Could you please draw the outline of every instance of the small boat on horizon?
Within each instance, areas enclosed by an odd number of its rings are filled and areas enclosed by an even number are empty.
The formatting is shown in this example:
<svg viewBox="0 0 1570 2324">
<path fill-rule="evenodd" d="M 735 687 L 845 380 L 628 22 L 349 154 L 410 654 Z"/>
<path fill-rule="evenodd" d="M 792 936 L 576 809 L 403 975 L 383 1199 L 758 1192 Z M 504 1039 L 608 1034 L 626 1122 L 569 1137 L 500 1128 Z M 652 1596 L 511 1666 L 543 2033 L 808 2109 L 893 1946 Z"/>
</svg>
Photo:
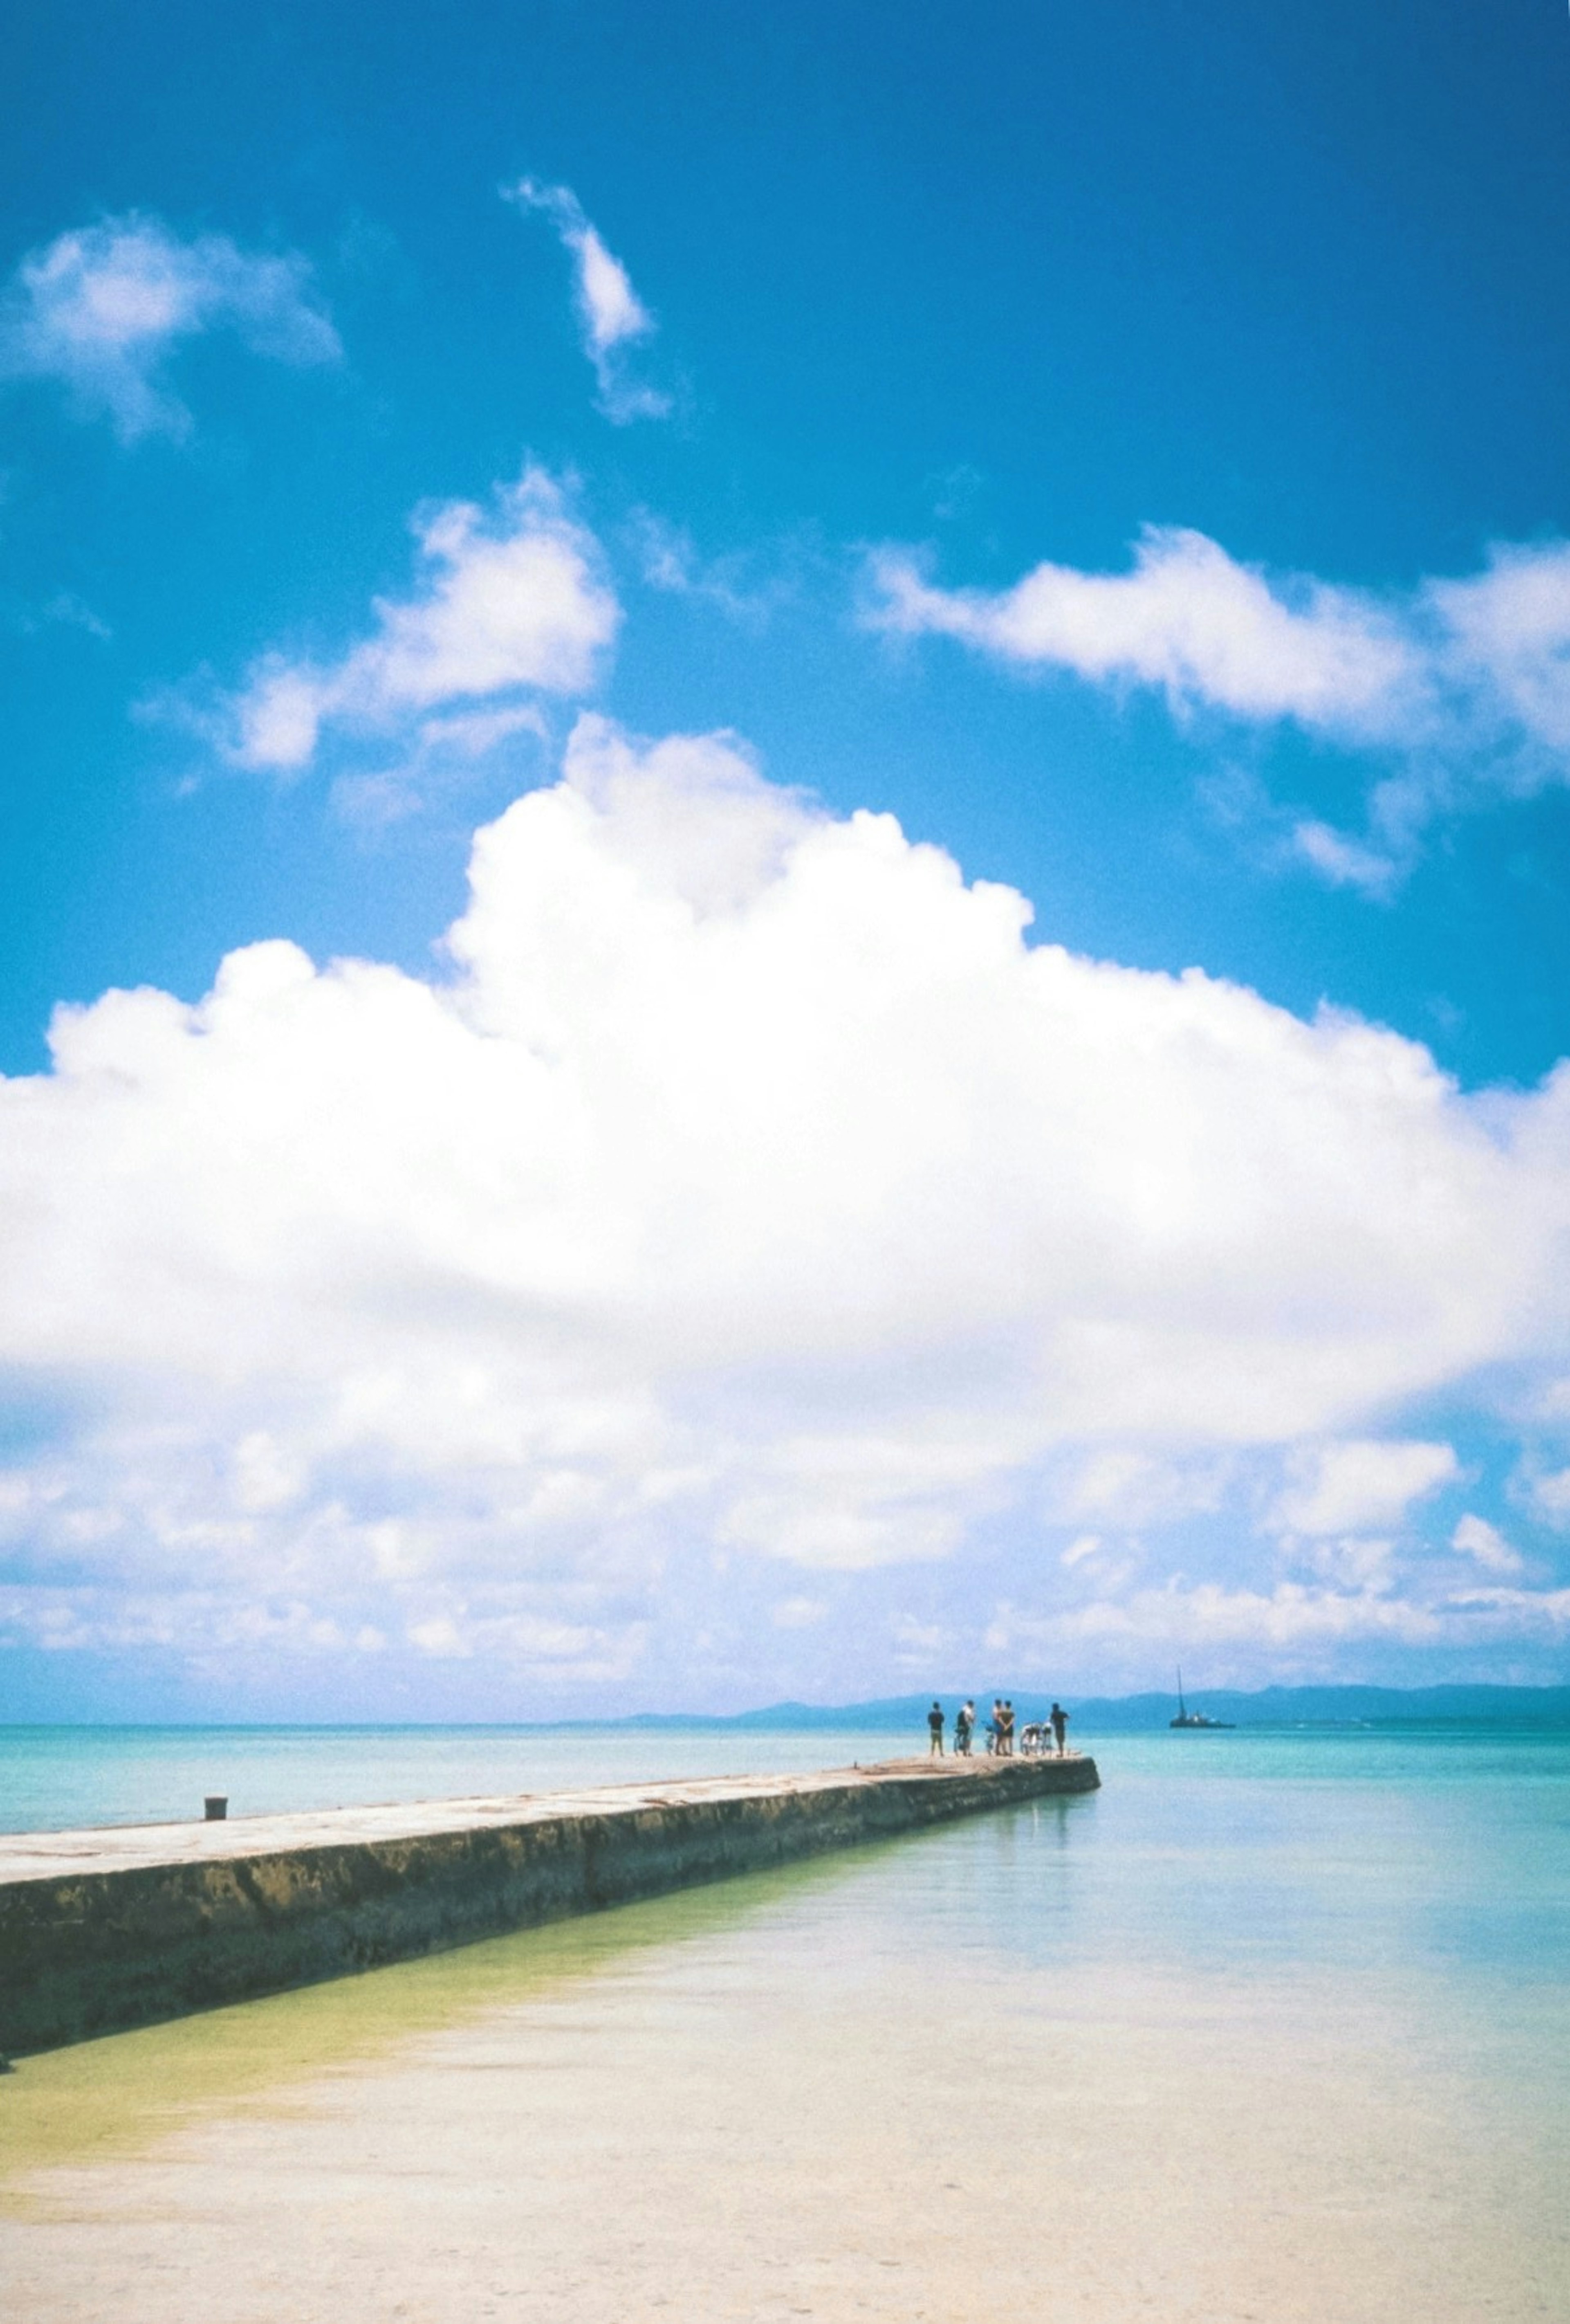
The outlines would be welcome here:
<svg viewBox="0 0 1570 2324">
<path fill-rule="evenodd" d="M 1187 1708 L 1184 1697 L 1180 1666 L 1178 1668 L 1178 1687 L 1180 1704 L 1179 1714 L 1170 1721 L 1170 1728 L 1176 1729 L 1206 1729 L 1233 1731 L 1234 1723 L 1217 1720 L 1197 1711 L 1189 1711 Z"/>
</svg>

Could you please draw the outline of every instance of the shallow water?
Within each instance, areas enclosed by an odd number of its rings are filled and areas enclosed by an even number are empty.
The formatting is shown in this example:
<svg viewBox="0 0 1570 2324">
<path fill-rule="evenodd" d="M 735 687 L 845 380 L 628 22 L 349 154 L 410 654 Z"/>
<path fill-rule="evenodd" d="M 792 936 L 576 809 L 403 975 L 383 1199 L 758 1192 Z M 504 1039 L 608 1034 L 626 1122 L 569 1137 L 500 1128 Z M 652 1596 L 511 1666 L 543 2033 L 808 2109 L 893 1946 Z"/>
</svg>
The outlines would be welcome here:
<svg viewBox="0 0 1570 2324">
<path fill-rule="evenodd" d="M 1213 2324 L 1458 2324 L 1569 2313 L 1566 1930 L 1570 1930 L 1570 1738 L 1240 1734 L 1099 1738 L 1100 1794 L 1049 1803 L 27 2061 L 0 2089 L 12 2209 L 0 2228 L 0 2271 L 29 2319 L 410 2319 L 822 2317 L 1207 2318 Z M 705 1731 L 687 1747 L 704 1765 L 795 1764 L 875 1754 L 793 1738 Z M 594 1776 L 687 1771 L 669 1732 L 602 1745 Z M 473 1737 L 427 1764 L 457 1766 Z"/>
<path fill-rule="evenodd" d="M 234 1815 L 415 1800 L 452 1798 L 735 1772 L 786 1773 L 887 1757 L 912 1749 L 910 1734 L 733 1729 L 698 1725 L 654 1729 L 616 1727 L 293 1728 L 0 1727 L 0 1832 L 150 1822 L 200 1817 L 207 1794 L 224 1794 Z"/>
</svg>

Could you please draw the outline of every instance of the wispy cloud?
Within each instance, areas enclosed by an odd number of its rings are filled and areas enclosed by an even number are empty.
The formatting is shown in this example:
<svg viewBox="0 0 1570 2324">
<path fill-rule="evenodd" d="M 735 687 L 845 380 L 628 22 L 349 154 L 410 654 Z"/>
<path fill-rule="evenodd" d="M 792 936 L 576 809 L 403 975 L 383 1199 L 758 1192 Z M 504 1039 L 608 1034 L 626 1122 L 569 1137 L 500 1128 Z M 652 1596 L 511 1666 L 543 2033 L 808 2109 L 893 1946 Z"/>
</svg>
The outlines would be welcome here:
<svg viewBox="0 0 1570 2324">
<path fill-rule="evenodd" d="M 734 622 L 756 629 L 765 626 L 771 614 L 796 593 L 803 556 L 799 544 L 787 543 L 776 549 L 769 564 L 754 553 L 739 552 L 706 558 L 687 531 L 645 508 L 636 508 L 629 516 L 624 536 L 646 585 L 665 594 L 707 602 Z"/>
<path fill-rule="evenodd" d="M 1431 580 L 1424 592 L 1440 624 L 1447 660 L 1460 678 L 1486 687 L 1529 740 L 1562 761 L 1570 752 L 1570 543 L 1552 543 L 1535 546 L 1495 545 L 1483 573 L 1461 580 Z"/>
<path fill-rule="evenodd" d="M 1381 850 L 1317 818 L 1304 818 L 1291 825 L 1290 852 L 1332 886 L 1352 888 L 1376 900 L 1388 897 L 1399 882 L 1403 866 L 1396 855 Z"/>
<path fill-rule="evenodd" d="M 1369 1439 L 1340 1442 L 1302 1450 L 1290 1463 L 1288 1486 L 1276 1505 L 1272 1521 L 1283 1532 L 1316 1536 L 1358 1533 L 1401 1524 L 1411 1503 L 1456 1480 L 1462 1472 L 1453 1447 L 1442 1441 Z"/>
<path fill-rule="evenodd" d="M 1367 599 L 1308 580 L 1277 588 L 1198 531 L 1150 527 L 1136 545 L 1132 572 L 1108 576 L 1044 562 L 1007 590 L 938 588 L 909 551 L 881 549 L 872 557 L 870 622 L 887 632 L 947 634 L 1017 666 L 1063 668 L 1088 679 L 1160 687 L 1179 708 L 1204 703 L 1251 720 L 1291 718 L 1307 726 L 1364 738 L 1387 736 L 1412 716 L 1421 697 L 1422 667 L 1397 624 Z"/>
<path fill-rule="evenodd" d="M 571 189 L 527 178 L 503 191 L 503 198 L 549 217 L 574 263 L 575 301 L 585 354 L 594 367 L 602 410 L 620 425 L 639 418 L 666 417 L 671 410 L 671 397 L 628 377 L 626 350 L 656 333 L 656 323 L 636 292 L 624 265 L 610 251 Z"/>
<path fill-rule="evenodd" d="M 309 263 L 298 254 L 247 254 L 226 236 L 213 234 L 183 242 L 158 219 L 130 214 L 68 232 L 21 261 L 0 302 L 0 376 L 58 381 L 84 417 L 106 417 L 127 445 L 155 433 L 180 438 L 191 429 L 190 413 L 161 377 L 169 355 L 178 343 L 206 332 L 228 328 L 260 355 L 301 366 L 333 363 L 343 354 L 338 336 L 312 288 Z"/>
<path fill-rule="evenodd" d="M 592 683 L 601 652 L 614 638 L 620 616 L 592 535 L 572 516 L 561 488 L 541 470 L 530 468 L 517 484 L 498 490 L 490 510 L 467 501 L 446 502 L 416 514 L 420 579 L 408 598 L 374 601 L 375 630 L 337 660 L 326 664 L 271 652 L 253 665 L 244 687 L 223 707 L 216 732 L 231 761 L 241 767 L 298 773 L 314 759 L 324 726 L 334 724 L 381 733 L 418 730 L 418 740 L 474 753 L 528 721 L 508 714 L 519 692 L 580 693 Z M 486 724 L 474 724 L 473 710 L 484 710 Z"/>
<path fill-rule="evenodd" d="M 1451 1536 L 1451 1546 L 1490 1572 L 1513 1575 L 1522 1572 L 1525 1561 L 1494 1525 L 1473 1513 L 1464 1514 Z"/>
<path fill-rule="evenodd" d="M 868 558 L 865 621 L 887 635 L 945 635 L 1003 664 L 1031 671 L 1062 670 L 1094 685 L 1160 689 L 1180 718 L 1202 712 L 1257 728 L 1289 722 L 1320 741 L 1373 755 L 1363 833 L 1347 832 L 1314 815 L 1275 815 L 1285 834 L 1279 853 L 1332 883 L 1384 898 L 1404 877 L 1435 817 L 1480 801 L 1570 782 L 1570 544 L 1495 546 L 1477 576 L 1429 579 L 1381 595 L 1238 563 L 1217 542 L 1191 530 L 1147 528 L 1125 573 L 1098 573 L 1043 562 L 1005 589 L 950 588 L 934 582 L 927 556 L 906 548 L 881 548 Z"/>
<path fill-rule="evenodd" d="M 35 636 L 53 628 L 75 629 L 101 642 L 111 642 L 115 634 L 114 628 L 75 592 L 64 588 L 58 590 L 34 610 L 15 616 L 15 626 L 23 635 Z"/>
<path fill-rule="evenodd" d="M 1039 1626 L 1057 1651 L 1118 1641 L 1212 1649 L 1263 1646 L 1288 1657 L 1366 1640 L 1384 1646 L 1474 1652 L 1493 1642 L 1561 1644 L 1570 1628 L 1570 1590 L 1529 1591 L 1499 1588 L 1397 1595 L 1380 1590 L 1336 1590 L 1281 1582 L 1267 1591 L 1175 1581 L 1165 1587 L 1070 1611 Z M 1274 1666 L 1290 1670 L 1291 1662 L 1283 1658 Z M 1316 1657 L 1307 1666 L 1325 1667 Z"/>
</svg>

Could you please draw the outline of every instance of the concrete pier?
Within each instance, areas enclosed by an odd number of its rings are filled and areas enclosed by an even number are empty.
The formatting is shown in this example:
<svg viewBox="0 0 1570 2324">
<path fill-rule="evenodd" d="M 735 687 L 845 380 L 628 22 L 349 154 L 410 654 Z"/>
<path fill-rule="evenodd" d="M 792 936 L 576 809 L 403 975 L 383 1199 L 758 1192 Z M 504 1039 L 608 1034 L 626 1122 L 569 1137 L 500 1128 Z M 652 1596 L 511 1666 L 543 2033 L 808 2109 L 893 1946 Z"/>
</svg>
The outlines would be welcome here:
<svg viewBox="0 0 1570 2324">
<path fill-rule="evenodd" d="M 905 1761 L 808 1775 L 721 1778 L 157 1826 L 0 1836 L 0 2052 L 19 2055 L 361 1969 L 542 1923 L 1026 1801 L 1097 1788 L 1095 1760 L 1073 1754 L 1063 1759 Z"/>
</svg>

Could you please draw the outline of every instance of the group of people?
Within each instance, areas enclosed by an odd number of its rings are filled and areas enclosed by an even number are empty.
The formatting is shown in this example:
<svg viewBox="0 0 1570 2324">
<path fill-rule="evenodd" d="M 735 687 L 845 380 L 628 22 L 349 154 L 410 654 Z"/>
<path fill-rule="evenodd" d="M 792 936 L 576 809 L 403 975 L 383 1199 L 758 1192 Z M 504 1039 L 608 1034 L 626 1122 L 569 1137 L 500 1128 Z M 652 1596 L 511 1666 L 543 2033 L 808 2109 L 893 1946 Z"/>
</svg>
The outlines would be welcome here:
<svg viewBox="0 0 1570 2324">
<path fill-rule="evenodd" d="M 1020 1735 L 1022 1755 L 1041 1756 L 1054 1748 L 1058 1757 L 1065 1756 L 1069 1714 L 1054 1701 L 1046 1721 L 1026 1723 Z M 1015 1716 L 1011 1699 L 996 1699 L 986 1729 L 986 1750 L 992 1756 L 1014 1756 Z M 974 1701 L 968 1699 L 955 1715 L 952 1742 L 954 1756 L 969 1757 L 978 1718 Z M 940 1701 L 935 1700 L 928 1715 L 931 1756 L 945 1756 L 945 1714 Z"/>
</svg>

